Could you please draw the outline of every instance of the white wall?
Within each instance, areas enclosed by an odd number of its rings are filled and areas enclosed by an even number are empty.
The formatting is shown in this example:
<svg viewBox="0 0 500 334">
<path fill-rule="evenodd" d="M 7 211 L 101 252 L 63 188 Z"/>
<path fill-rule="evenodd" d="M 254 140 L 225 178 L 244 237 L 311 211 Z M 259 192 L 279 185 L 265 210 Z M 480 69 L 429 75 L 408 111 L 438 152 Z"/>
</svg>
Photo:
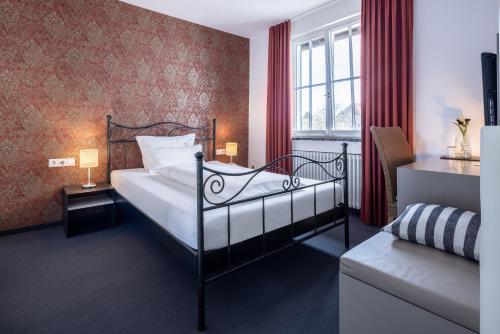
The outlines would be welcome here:
<svg viewBox="0 0 500 334">
<path fill-rule="evenodd" d="M 311 10 L 292 19 L 292 39 L 298 36 L 312 32 L 335 22 L 356 14 L 360 13 L 361 9 L 361 0 L 335 0 L 328 3 L 327 4 Z"/>
<path fill-rule="evenodd" d="M 414 76 L 415 98 L 415 145 L 417 156 L 421 158 L 445 154 L 446 145 L 453 145 L 459 132 L 451 122 L 462 112 L 472 119 L 470 131 L 473 155 L 480 155 L 480 127 L 484 124 L 480 52 L 496 52 L 496 34 L 498 30 L 497 0 L 414 0 Z"/>
<path fill-rule="evenodd" d="M 498 208 L 500 201 L 500 177 L 498 173 L 498 167 L 500 163 L 500 150 L 498 150 L 498 144 L 500 141 L 500 127 L 484 127 L 481 133 L 482 148 L 481 165 L 481 240 L 480 255 L 481 259 L 480 268 L 480 319 L 481 317 L 480 329 L 482 334 L 493 334 L 500 333 L 500 319 L 498 312 L 500 309 L 500 289 L 499 285 L 500 269 L 500 262 L 497 255 L 500 254 L 500 243 L 497 241 L 500 234 L 500 224 L 498 224 Z"/>
<path fill-rule="evenodd" d="M 250 38 L 250 61 L 249 104 L 249 156 L 248 160 L 249 166 L 253 165 L 257 167 L 265 164 L 266 146 L 266 118 L 267 96 L 267 73 L 268 51 L 268 29 L 263 30 L 253 34 Z"/>
</svg>

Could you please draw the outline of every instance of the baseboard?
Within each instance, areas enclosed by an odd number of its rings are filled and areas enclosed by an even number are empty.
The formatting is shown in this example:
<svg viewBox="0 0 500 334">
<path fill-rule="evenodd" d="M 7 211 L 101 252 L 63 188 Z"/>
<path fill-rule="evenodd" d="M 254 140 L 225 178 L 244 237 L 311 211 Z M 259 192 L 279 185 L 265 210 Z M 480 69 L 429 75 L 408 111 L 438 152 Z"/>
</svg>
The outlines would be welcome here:
<svg viewBox="0 0 500 334">
<path fill-rule="evenodd" d="M 360 215 L 360 211 L 359 209 L 349 208 L 349 213 L 353 215 L 359 216 Z"/>
<path fill-rule="evenodd" d="M 62 221 L 59 221 L 55 222 L 47 223 L 35 225 L 10 230 L 0 231 L 0 237 L 14 234 L 32 231 L 46 228 L 53 227 L 58 225 L 62 225 Z"/>
</svg>

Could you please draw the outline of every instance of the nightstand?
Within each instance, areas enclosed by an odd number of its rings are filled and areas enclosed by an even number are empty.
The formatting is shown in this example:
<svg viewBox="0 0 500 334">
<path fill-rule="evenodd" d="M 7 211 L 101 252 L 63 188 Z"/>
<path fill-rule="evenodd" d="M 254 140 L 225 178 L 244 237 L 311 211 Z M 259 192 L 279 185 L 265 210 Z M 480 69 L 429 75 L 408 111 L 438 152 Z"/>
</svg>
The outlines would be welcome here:
<svg viewBox="0 0 500 334">
<path fill-rule="evenodd" d="M 104 227 L 114 226 L 116 221 L 115 212 L 115 201 L 116 197 L 114 189 L 109 183 L 97 183 L 96 188 L 84 189 L 79 185 L 65 186 L 62 191 L 63 196 L 64 222 L 63 226 L 67 237 L 68 237 L 80 232 L 91 232 L 99 228 Z"/>
</svg>

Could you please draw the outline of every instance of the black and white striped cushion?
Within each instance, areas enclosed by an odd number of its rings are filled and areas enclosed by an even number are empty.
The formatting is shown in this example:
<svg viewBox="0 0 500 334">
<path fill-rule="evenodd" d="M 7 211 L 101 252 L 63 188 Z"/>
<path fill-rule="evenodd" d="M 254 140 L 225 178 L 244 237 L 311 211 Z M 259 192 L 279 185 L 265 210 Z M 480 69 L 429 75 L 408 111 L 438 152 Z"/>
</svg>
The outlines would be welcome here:
<svg viewBox="0 0 500 334">
<path fill-rule="evenodd" d="M 472 260 L 479 261 L 480 227 L 480 215 L 472 212 L 454 208 L 419 203 L 408 206 L 400 216 L 392 223 L 384 227 L 383 231 L 391 233 L 400 238 L 462 256 Z"/>
</svg>

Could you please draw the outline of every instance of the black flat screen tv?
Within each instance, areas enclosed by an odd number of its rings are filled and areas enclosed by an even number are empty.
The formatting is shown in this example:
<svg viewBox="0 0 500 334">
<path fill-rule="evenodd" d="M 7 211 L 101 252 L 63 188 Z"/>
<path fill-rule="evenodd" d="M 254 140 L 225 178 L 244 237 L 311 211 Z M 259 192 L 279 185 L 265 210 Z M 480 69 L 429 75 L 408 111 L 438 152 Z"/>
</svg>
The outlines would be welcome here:
<svg viewBox="0 0 500 334">
<path fill-rule="evenodd" d="M 484 115 L 485 121 L 485 125 L 497 125 L 498 116 L 497 113 L 497 55 L 493 53 L 485 53 L 487 52 L 481 54 L 482 73 L 483 89 Z"/>
</svg>

